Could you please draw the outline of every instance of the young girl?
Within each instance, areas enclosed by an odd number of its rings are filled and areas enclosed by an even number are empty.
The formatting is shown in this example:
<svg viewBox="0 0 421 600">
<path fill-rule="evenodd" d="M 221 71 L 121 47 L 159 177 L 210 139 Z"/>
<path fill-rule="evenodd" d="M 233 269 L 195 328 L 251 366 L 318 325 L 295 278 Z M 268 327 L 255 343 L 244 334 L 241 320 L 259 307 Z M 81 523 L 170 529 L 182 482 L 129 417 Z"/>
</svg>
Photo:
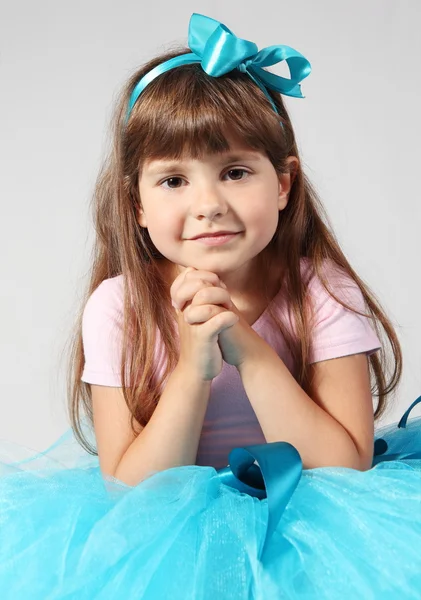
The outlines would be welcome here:
<svg viewBox="0 0 421 600">
<path fill-rule="evenodd" d="M 199 599 L 300 598 L 419 598 L 421 587 L 421 464 L 415 420 L 407 423 L 410 408 L 399 425 L 386 428 L 374 445 L 374 426 L 401 377 L 401 350 L 394 330 L 375 298 L 347 261 L 329 227 L 318 197 L 302 169 L 293 129 L 281 95 L 301 97 L 299 82 L 311 72 L 309 62 L 291 47 L 274 45 L 259 52 L 254 43 L 237 38 L 226 26 L 196 13 L 190 20 L 189 47 L 161 55 L 137 70 L 124 89 L 115 111 L 113 148 L 99 178 L 95 198 L 97 240 L 89 290 L 81 312 L 72 355 L 69 397 L 73 432 L 36 459 L 4 463 L 0 506 L 2 527 L 0 583 L 3 598 Z M 292 79 L 278 77 L 263 68 L 287 59 Z M 84 450 L 77 456 L 75 439 Z M 378 399 L 373 416 L 372 395 Z"/>
</svg>

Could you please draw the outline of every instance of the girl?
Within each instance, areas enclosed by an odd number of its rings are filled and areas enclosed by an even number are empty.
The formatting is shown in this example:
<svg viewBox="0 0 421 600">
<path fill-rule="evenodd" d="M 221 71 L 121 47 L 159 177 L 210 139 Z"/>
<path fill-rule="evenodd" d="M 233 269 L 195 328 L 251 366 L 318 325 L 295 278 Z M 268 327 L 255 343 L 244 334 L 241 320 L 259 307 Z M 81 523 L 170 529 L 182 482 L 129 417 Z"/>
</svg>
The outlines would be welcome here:
<svg viewBox="0 0 421 600">
<path fill-rule="evenodd" d="M 374 446 L 374 426 L 401 377 L 402 361 L 398 339 L 384 311 L 346 259 L 332 233 L 315 192 L 302 169 L 292 126 L 280 94 L 301 97 L 299 82 L 311 72 L 309 62 L 291 47 L 273 46 L 259 52 L 255 44 L 237 38 L 226 26 L 196 13 L 190 20 L 189 47 L 162 55 L 143 66 L 127 83 L 116 109 L 113 150 L 99 177 L 95 197 L 97 241 L 90 285 L 79 320 L 72 354 L 69 397 L 73 434 L 35 459 L 5 464 L 5 469 L 19 471 L 4 476 L 1 497 L 3 531 L 0 588 L 8 598 L 219 598 L 376 598 L 418 598 L 421 587 L 421 558 L 416 549 L 421 539 L 421 475 L 414 421 L 387 428 Z M 277 77 L 262 68 L 286 59 L 292 80 Z M 75 439 L 84 452 L 77 456 Z M 372 394 L 378 399 L 373 415 Z"/>
</svg>

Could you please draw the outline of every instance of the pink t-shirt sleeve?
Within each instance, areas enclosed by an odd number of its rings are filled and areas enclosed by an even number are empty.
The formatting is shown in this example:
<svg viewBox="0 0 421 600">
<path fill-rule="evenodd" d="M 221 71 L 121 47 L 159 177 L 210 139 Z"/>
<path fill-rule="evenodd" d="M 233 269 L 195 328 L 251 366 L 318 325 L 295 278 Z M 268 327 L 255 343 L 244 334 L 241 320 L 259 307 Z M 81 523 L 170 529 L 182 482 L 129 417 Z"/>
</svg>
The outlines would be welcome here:
<svg viewBox="0 0 421 600">
<path fill-rule="evenodd" d="M 82 324 L 82 333 L 85 358 L 85 364 L 81 380 L 88 383 L 114 387 L 121 387 L 120 369 L 123 316 L 122 312 L 123 302 L 123 289 L 121 275 L 102 282 L 90 296 L 84 310 Z"/>
<path fill-rule="evenodd" d="M 328 294 L 318 277 L 314 276 L 309 285 L 315 309 L 314 318 L 314 328 L 311 342 L 310 363 L 336 358 L 359 353 L 370 355 L 381 348 L 381 344 L 369 318 L 357 314 L 345 308 Z M 334 294 L 343 301 L 361 312 L 369 314 L 361 291 L 357 284 L 347 275 L 329 267 L 329 263 L 326 263 L 326 275 L 331 288 Z"/>
</svg>

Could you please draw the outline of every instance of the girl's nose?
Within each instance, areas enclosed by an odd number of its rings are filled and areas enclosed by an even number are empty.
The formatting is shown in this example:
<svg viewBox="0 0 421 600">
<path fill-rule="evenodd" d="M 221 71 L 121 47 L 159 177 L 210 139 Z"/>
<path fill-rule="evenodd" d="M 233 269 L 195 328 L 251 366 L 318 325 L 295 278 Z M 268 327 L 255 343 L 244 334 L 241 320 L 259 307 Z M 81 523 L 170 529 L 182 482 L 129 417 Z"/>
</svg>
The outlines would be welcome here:
<svg viewBox="0 0 421 600">
<path fill-rule="evenodd" d="M 227 211 L 228 205 L 222 191 L 217 189 L 217 186 L 211 185 L 207 185 L 200 188 L 195 195 L 192 205 L 192 213 L 196 218 L 205 217 L 210 220 L 212 220 L 219 215 L 224 215 Z"/>
</svg>

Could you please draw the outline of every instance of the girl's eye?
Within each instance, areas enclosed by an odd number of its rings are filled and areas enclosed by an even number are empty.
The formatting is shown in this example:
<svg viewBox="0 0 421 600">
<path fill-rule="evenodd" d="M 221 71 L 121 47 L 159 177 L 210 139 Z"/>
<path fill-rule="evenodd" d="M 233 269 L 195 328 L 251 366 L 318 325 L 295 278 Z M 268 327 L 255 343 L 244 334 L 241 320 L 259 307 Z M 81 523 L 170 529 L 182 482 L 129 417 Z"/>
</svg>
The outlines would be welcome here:
<svg viewBox="0 0 421 600">
<path fill-rule="evenodd" d="M 171 177 L 163 181 L 161 185 L 162 185 L 168 182 L 175 182 L 180 181 L 183 179 L 180 177 Z M 166 189 L 176 189 L 180 186 L 176 186 L 174 187 L 170 186 L 170 187 Z M 164 187 L 166 187 L 165 185 Z"/>
<path fill-rule="evenodd" d="M 232 168 L 234 169 L 230 169 L 226 174 L 231 173 L 244 173 L 248 174 L 249 172 L 244 169 L 240 168 Z M 240 180 L 244 178 L 242 177 L 240 178 L 234 177 L 234 180 Z"/>
<path fill-rule="evenodd" d="M 168 178 L 161 183 L 166 189 L 176 189 L 182 186 L 177 185 L 177 183 L 183 182 L 183 178 L 178 176 Z M 231 175 L 230 177 L 233 181 L 239 181 L 245 178 L 236 176 L 240 174 L 245 174 L 243 173 L 249 174 L 249 172 L 244 169 L 240 168 L 234 168 L 227 171 L 225 175 L 232 174 L 236 174 L 232 179 Z M 168 187 L 163 185 L 168 183 Z M 172 185 L 175 183 L 176 185 Z"/>
</svg>

